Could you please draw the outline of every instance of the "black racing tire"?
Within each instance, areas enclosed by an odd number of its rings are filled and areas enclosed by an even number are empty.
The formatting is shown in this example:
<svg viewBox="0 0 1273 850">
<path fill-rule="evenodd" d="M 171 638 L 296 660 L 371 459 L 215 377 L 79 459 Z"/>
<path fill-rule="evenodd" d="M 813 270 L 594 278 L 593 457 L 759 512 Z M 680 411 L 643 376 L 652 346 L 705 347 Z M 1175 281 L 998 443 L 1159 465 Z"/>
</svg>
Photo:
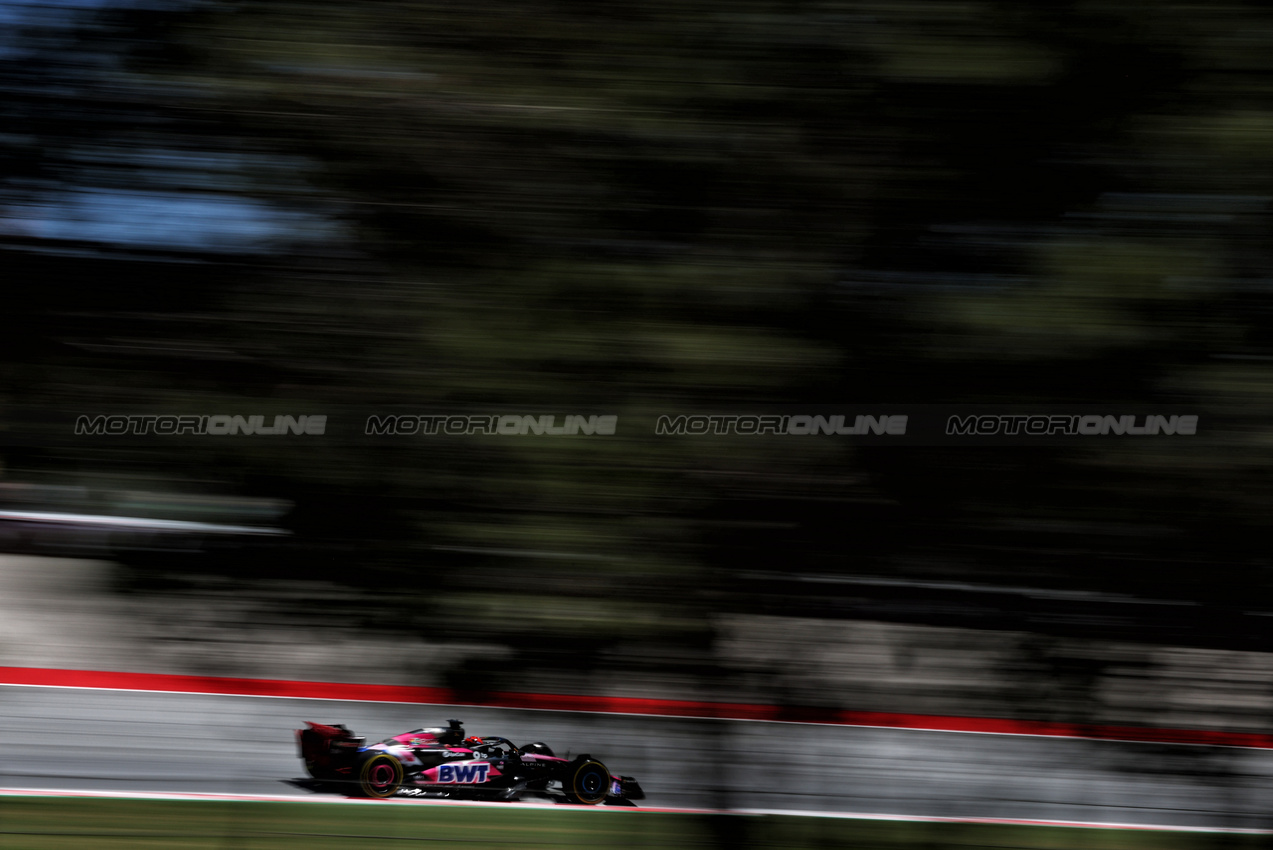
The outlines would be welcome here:
<svg viewBox="0 0 1273 850">
<path fill-rule="evenodd" d="M 571 802 L 586 805 L 597 805 L 605 801 L 610 789 L 611 775 L 605 765 L 598 761 L 588 758 L 581 758 L 570 764 L 563 773 L 562 782 L 563 791 Z"/>
<path fill-rule="evenodd" d="M 401 786 L 404 778 L 404 770 L 400 761 L 389 753 L 379 752 L 366 757 L 358 767 L 357 776 L 357 791 L 360 796 L 382 799 L 394 796 Z"/>
</svg>

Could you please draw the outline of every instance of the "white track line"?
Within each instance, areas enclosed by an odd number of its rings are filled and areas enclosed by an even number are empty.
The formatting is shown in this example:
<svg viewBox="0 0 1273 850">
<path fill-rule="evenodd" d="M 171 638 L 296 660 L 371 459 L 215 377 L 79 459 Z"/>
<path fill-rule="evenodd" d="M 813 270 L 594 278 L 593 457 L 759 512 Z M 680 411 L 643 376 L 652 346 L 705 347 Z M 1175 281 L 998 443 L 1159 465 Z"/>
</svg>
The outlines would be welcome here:
<svg viewBox="0 0 1273 850">
<path fill-rule="evenodd" d="M 397 805 L 452 806 L 515 810 L 529 809 L 580 812 L 595 811 L 694 814 L 719 814 L 716 810 L 660 807 L 559 805 L 555 803 L 522 801 L 508 802 L 453 800 L 418 798 L 396 798 L 380 800 L 352 798 L 329 795 L 296 796 L 284 795 L 181 792 L 145 792 L 24 788 L 0 788 L 0 797 L 46 797 L 99 798 L 133 800 L 264 802 L 339 805 Z"/>
<path fill-rule="evenodd" d="M 859 820 L 922 823 L 936 823 L 1035 826 L 1095 829 L 1102 829 L 1257 835 L 1273 835 L 1273 830 L 1248 828 L 1212 827 L 1126 823 L 1093 822 L 1034 819 L 968 817 L 948 817 L 819 811 L 784 810 L 779 809 L 740 809 L 736 813 L 746 815 L 795 816 Z"/>
</svg>

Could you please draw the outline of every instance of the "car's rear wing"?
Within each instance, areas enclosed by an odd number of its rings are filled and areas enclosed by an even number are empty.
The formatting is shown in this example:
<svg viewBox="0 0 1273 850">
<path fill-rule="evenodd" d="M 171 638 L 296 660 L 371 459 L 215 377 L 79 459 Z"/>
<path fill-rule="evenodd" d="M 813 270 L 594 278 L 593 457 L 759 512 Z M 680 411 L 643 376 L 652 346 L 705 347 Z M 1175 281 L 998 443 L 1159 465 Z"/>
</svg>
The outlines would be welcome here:
<svg viewBox="0 0 1273 850">
<path fill-rule="evenodd" d="M 337 767 L 342 763 L 350 760 L 365 744 L 365 738 L 356 736 L 342 724 L 321 724 L 305 721 L 308 728 L 296 732 L 300 756 L 311 769 L 311 773 Z"/>
</svg>

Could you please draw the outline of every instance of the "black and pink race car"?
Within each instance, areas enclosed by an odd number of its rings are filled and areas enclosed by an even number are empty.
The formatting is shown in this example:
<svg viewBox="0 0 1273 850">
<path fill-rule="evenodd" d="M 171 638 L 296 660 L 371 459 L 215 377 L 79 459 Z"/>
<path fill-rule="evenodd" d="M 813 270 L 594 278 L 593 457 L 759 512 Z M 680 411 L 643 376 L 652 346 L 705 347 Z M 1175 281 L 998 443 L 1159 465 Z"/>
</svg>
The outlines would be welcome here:
<svg viewBox="0 0 1273 850">
<path fill-rule="evenodd" d="M 466 737 L 460 720 L 450 720 L 448 727 L 424 728 L 400 734 L 370 746 L 341 724 L 324 725 L 306 721 L 306 729 L 296 731 L 300 755 L 310 776 L 320 785 L 356 796 L 387 798 L 394 796 L 514 800 L 527 791 L 562 797 L 571 802 L 592 805 L 604 803 L 626 805 L 645 796 L 634 777 L 612 775 L 604 765 L 587 754 L 568 759 L 557 757 L 545 743 L 532 743 L 519 747 L 500 737 Z"/>
</svg>

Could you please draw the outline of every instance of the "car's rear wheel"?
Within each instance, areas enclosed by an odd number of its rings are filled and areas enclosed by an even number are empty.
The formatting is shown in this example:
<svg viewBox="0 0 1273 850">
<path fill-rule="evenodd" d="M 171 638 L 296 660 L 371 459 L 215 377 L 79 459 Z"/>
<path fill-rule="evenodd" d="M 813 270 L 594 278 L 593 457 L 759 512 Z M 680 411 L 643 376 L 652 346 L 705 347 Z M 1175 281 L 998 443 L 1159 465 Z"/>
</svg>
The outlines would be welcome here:
<svg viewBox="0 0 1273 850">
<path fill-rule="evenodd" d="M 358 772 L 358 791 L 361 795 L 374 798 L 386 798 L 394 796 L 401 786 L 404 778 L 404 769 L 396 757 L 386 753 L 376 753 L 365 759 Z"/>
<path fill-rule="evenodd" d="M 562 786 L 567 798 L 576 803 L 588 805 L 596 805 L 605 801 L 610 788 L 611 776 L 605 765 L 593 759 L 581 758 L 570 764 L 563 778 Z"/>
</svg>

